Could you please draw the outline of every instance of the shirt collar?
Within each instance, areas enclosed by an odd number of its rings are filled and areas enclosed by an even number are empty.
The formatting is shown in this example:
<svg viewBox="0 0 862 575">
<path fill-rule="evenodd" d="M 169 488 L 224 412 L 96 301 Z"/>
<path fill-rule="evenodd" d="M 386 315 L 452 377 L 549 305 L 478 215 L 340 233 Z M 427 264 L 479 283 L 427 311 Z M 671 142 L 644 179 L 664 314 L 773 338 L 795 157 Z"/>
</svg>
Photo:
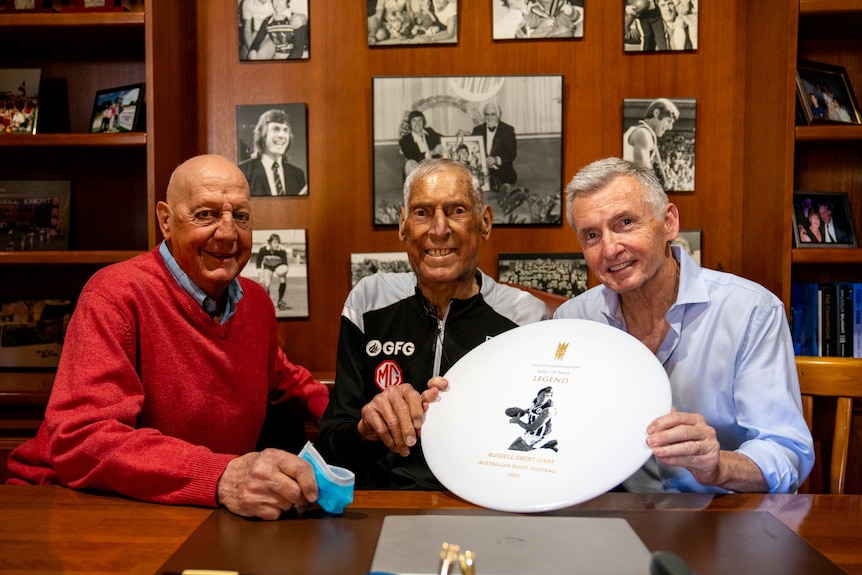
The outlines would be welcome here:
<svg viewBox="0 0 862 575">
<path fill-rule="evenodd" d="M 166 241 L 161 242 L 159 251 L 172 275 L 182 288 L 212 317 L 218 312 L 216 302 L 199 287 L 191 279 L 181 268 L 167 246 Z M 226 294 L 226 305 L 220 321 L 223 324 L 235 314 L 238 303 L 243 296 L 243 291 L 239 283 L 238 279 L 234 278 L 228 286 Z"/>
<path fill-rule="evenodd" d="M 668 312 L 669 322 L 685 304 L 708 302 L 709 298 L 706 288 L 701 278 L 700 267 L 680 246 L 671 246 L 672 256 L 680 265 L 680 281 L 676 300 Z M 617 293 L 609 289 L 604 289 L 603 294 L 605 302 L 605 314 L 613 323 L 617 327 L 622 327 L 624 324 L 621 307 L 621 298 Z"/>
</svg>

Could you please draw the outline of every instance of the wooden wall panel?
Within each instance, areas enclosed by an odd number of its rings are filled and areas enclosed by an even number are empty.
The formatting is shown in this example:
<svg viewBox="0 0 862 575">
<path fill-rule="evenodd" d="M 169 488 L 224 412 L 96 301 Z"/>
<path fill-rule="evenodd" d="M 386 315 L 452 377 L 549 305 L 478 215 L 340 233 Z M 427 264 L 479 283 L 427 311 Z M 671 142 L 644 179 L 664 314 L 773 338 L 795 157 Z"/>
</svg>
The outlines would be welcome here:
<svg viewBox="0 0 862 575">
<path fill-rule="evenodd" d="M 284 200 L 256 200 L 253 207 L 256 227 L 308 228 L 310 319 L 280 321 L 282 341 L 292 359 L 323 375 L 334 371 L 340 310 L 350 287 L 349 258 L 352 252 L 401 251 L 395 229 L 372 226 L 372 169 L 371 78 L 377 76 L 562 74 L 564 83 L 564 184 L 586 163 L 605 156 L 621 154 L 622 99 L 627 98 L 697 98 L 696 192 L 671 195 L 682 211 L 682 227 L 704 230 L 704 265 L 740 272 L 743 258 L 740 225 L 743 207 L 742 165 L 745 122 L 743 42 L 735 32 L 744 20 L 746 1 L 701 2 L 699 48 L 695 53 L 655 54 L 625 54 L 622 45 L 622 2 L 587 0 L 584 39 L 498 43 L 491 40 L 491 0 L 460 0 L 460 40 L 457 46 L 367 48 L 366 21 L 361 2 L 342 2 L 337 10 L 322 1 L 311 2 L 311 55 L 308 61 L 274 62 L 239 62 L 238 56 L 237 14 L 232 2 L 198 2 L 198 88 L 197 113 L 200 152 L 216 152 L 236 160 L 235 109 L 236 105 L 301 102 L 308 103 L 310 197 Z M 480 263 L 484 270 L 495 277 L 498 252 L 578 250 L 573 233 L 566 225 L 546 227 L 495 227 Z"/>
</svg>

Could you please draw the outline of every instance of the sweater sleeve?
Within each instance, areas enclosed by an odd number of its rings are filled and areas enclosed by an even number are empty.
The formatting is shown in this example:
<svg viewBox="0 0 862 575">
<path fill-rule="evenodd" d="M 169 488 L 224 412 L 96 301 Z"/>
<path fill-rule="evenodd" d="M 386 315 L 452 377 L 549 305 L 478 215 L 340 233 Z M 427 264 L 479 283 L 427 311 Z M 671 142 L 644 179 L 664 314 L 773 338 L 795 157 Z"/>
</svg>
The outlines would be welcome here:
<svg viewBox="0 0 862 575">
<path fill-rule="evenodd" d="M 301 404 L 306 406 L 308 417 L 314 421 L 319 421 L 323 414 L 329 400 L 329 390 L 325 385 L 316 380 L 306 368 L 289 361 L 281 348 L 277 348 L 273 369 L 272 390 L 270 394 L 270 402 L 274 404 L 286 402 L 292 399 L 298 399 Z"/>
<path fill-rule="evenodd" d="M 93 290 L 84 290 L 67 331 L 66 341 L 45 418 L 36 438 L 22 445 L 10 456 L 9 469 L 13 475 L 29 483 L 58 484 L 80 489 L 84 488 L 111 491 L 142 500 L 166 503 L 216 506 L 216 484 L 225 467 L 235 455 L 217 454 L 204 447 L 164 434 L 151 427 L 136 427 L 145 401 L 143 384 L 137 372 L 136 322 L 131 314 Z"/>
</svg>

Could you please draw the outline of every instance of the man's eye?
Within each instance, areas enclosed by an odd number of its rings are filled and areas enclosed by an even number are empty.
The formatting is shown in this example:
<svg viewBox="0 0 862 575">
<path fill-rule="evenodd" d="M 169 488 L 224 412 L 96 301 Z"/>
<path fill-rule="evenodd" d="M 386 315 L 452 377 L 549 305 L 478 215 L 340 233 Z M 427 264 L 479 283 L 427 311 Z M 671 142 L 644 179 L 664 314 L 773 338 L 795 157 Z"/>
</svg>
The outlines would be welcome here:
<svg viewBox="0 0 862 575">
<path fill-rule="evenodd" d="M 209 220 L 217 218 L 217 212 L 210 210 L 202 210 L 197 213 L 197 219 L 205 220 Z"/>
</svg>

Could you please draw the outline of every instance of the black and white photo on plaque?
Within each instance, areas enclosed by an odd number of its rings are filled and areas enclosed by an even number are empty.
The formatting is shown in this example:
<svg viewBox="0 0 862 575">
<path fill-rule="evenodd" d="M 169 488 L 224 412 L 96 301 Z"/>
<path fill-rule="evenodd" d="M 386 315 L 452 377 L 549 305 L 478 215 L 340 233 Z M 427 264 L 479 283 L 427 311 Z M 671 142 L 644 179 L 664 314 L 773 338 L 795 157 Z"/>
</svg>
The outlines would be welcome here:
<svg viewBox="0 0 862 575">
<path fill-rule="evenodd" d="M 237 164 L 246 177 L 253 197 L 276 197 L 307 196 L 309 192 L 307 177 L 308 160 L 307 145 L 307 124 L 306 105 L 302 103 L 287 104 L 241 105 L 236 107 L 237 144 Z"/>
<path fill-rule="evenodd" d="M 90 123 L 90 133 L 113 133 L 122 132 L 145 131 L 143 123 L 145 102 L 145 87 L 143 83 L 100 90 L 96 92 Z"/>
<path fill-rule="evenodd" d="M 583 253 L 572 252 L 570 253 L 499 253 L 498 258 L 498 278 L 500 282 L 513 284 L 571 298 L 587 291 L 588 269 Z"/>
<path fill-rule="evenodd" d="M 367 0 L 367 20 L 368 46 L 453 44 L 458 42 L 459 0 Z"/>
<path fill-rule="evenodd" d="M 696 229 L 685 229 L 679 231 L 677 238 L 671 242 L 671 245 L 675 245 L 679 246 L 691 256 L 695 263 L 701 266 L 702 242 L 702 230 Z"/>
<path fill-rule="evenodd" d="M 308 59 L 310 54 L 309 21 L 309 0 L 238 0 L 239 60 L 244 61 L 253 61 L 258 60 L 267 61 Z"/>
<path fill-rule="evenodd" d="M 493 40 L 535 40 L 584 38 L 584 0 L 492 0 Z"/>
<path fill-rule="evenodd" d="M 696 100 L 692 98 L 653 98 L 649 99 L 625 99 L 623 103 L 623 116 L 622 155 L 624 159 L 650 167 L 660 181 L 665 192 L 692 192 L 695 188 L 695 146 Z"/>
<path fill-rule="evenodd" d="M 65 334 L 73 309 L 73 301 L 66 299 L 37 299 L 15 300 L 0 300 L 0 368 L 56 368 L 61 354 Z"/>
<path fill-rule="evenodd" d="M 840 192 L 795 191 L 793 195 L 793 228 L 794 248 L 821 248 L 856 247 L 857 243 L 854 231 L 848 193 Z"/>
<path fill-rule="evenodd" d="M 255 229 L 252 233 L 252 253 L 249 261 L 241 272 L 242 276 L 257 282 L 267 291 L 274 305 L 276 318 L 304 318 L 309 316 L 307 245 L 305 229 Z"/>
<path fill-rule="evenodd" d="M 39 97 L 41 78 L 41 68 L 0 68 L 0 137 L 5 134 L 36 134 L 39 108 Z"/>
<path fill-rule="evenodd" d="M 634 52 L 692 51 L 698 49 L 698 0 L 623 0 L 624 52 Z"/>
<path fill-rule="evenodd" d="M 403 203 L 403 184 L 407 174 L 423 159 L 433 157 L 463 158 L 466 165 L 476 173 L 485 188 L 484 201 L 493 207 L 495 224 L 524 225 L 561 224 L 562 156 L 562 75 L 532 76 L 407 77 L 373 77 L 373 165 L 374 177 L 373 220 L 375 225 L 397 225 L 400 207 Z"/>
<path fill-rule="evenodd" d="M 367 276 L 372 275 L 378 272 L 395 273 L 412 272 L 406 252 L 379 252 L 377 253 L 351 253 L 351 285 L 355 286 L 358 281 Z"/>
<path fill-rule="evenodd" d="M 71 181 L 57 180 L 0 180 L 0 251 L 30 251 L 69 250 Z"/>
<path fill-rule="evenodd" d="M 862 124 L 862 115 L 845 67 L 803 60 L 797 64 L 797 102 L 805 118 L 800 124 L 811 124 L 835 122 L 839 123 Z"/>
</svg>

